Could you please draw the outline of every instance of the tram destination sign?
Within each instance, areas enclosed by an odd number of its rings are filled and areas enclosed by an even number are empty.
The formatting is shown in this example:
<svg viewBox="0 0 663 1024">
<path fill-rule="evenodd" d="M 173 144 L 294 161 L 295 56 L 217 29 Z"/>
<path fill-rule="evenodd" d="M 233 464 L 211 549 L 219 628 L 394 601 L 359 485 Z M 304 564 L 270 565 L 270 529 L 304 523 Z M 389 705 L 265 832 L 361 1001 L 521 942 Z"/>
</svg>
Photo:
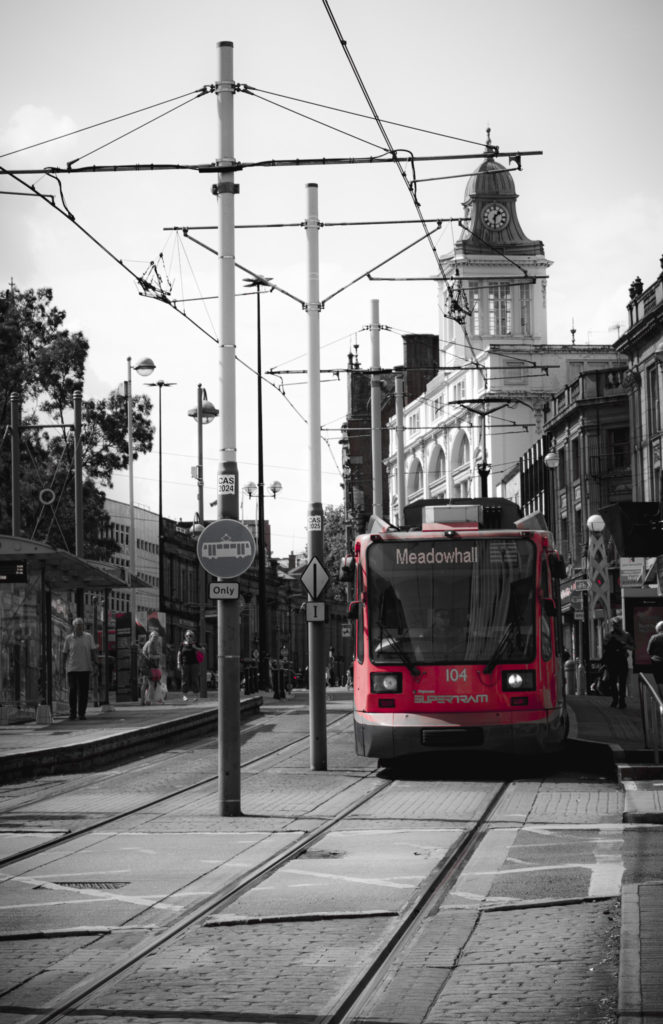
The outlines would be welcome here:
<svg viewBox="0 0 663 1024">
<path fill-rule="evenodd" d="M 199 536 L 197 544 L 197 557 L 203 569 L 211 575 L 223 580 L 236 578 L 246 572 L 253 562 L 256 551 L 256 544 L 253 536 L 249 529 L 237 520 L 221 519 L 208 524 Z"/>
<path fill-rule="evenodd" d="M 22 560 L 17 560 L 0 560 L 0 583 L 23 583 L 27 582 L 27 563 Z"/>
</svg>

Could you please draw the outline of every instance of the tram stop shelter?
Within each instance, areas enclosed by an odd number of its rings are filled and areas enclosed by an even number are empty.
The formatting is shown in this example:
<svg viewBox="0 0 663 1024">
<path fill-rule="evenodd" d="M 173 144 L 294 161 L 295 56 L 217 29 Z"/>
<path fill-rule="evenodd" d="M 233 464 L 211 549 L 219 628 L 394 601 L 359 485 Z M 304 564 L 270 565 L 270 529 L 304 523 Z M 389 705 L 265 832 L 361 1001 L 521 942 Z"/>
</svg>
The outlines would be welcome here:
<svg viewBox="0 0 663 1024">
<path fill-rule="evenodd" d="M 65 636 L 71 631 L 71 623 L 76 614 L 76 591 L 104 595 L 104 610 L 109 592 L 115 589 L 127 589 L 131 586 L 146 586 L 137 577 L 128 582 L 122 579 L 120 567 L 93 562 L 40 542 L 21 537 L 0 535 L 0 704 L 25 707 L 67 701 L 67 689 L 62 667 L 62 653 Z"/>
</svg>

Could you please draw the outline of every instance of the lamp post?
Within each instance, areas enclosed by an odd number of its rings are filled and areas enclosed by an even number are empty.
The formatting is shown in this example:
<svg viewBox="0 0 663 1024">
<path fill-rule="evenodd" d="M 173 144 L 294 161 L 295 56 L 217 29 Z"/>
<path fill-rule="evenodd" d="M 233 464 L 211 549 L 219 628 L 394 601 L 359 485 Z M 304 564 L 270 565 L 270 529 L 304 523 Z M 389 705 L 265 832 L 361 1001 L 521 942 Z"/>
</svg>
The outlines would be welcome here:
<svg viewBox="0 0 663 1024">
<path fill-rule="evenodd" d="M 194 409 L 189 410 L 188 415 L 195 419 L 197 423 L 197 465 L 195 469 L 195 475 L 197 482 L 198 500 L 197 523 L 195 516 L 191 534 L 198 535 L 204 528 L 204 497 L 203 493 L 204 483 L 203 460 L 203 426 L 213 421 L 220 414 L 212 402 L 208 400 L 205 388 L 198 384 L 197 389 L 197 403 Z M 205 586 L 205 572 L 202 565 L 198 562 L 198 587 L 199 615 L 198 640 L 203 653 L 203 660 L 200 667 L 201 675 L 200 692 L 202 697 L 207 697 L 207 669 L 205 609 L 207 604 Z M 219 679 L 218 686 L 222 685 Z"/>
<path fill-rule="evenodd" d="M 545 488 L 545 509 L 546 519 L 553 536 L 557 536 L 556 507 L 555 503 L 556 487 L 556 472 L 560 463 L 560 456 L 554 448 L 544 456 L 543 462 L 550 474 L 548 478 L 548 482 Z"/>
<path fill-rule="evenodd" d="M 261 480 L 259 483 L 249 482 L 244 489 L 250 498 L 257 493 L 258 513 L 257 523 L 258 541 L 257 547 L 258 563 L 258 606 L 259 610 L 258 623 L 258 688 L 264 690 L 268 689 L 267 681 L 269 677 L 267 665 L 267 622 L 265 544 L 264 485 Z M 282 484 L 278 481 L 274 481 L 268 486 L 274 498 L 282 490 Z"/>
<path fill-rule="evenodd" d="M 127 428 L 128 450 L 130 534 L 129 538 L 130 572 L 130 665 L 129 673 L 130 677 L 131 700 L 136 700 L 138 695 L 136 640 L 136 597 L 134 583 L 134 578 L 136 571 L 136 547 L 133 460 L 133 412 L 132 379 L 131 374 L 133 369 L 141 376 L 148 376 L 155 370 L 155 363 L 149 358 L 142 358 L 138 364 L 132 366 L 131 357 L 127 357 L 127 377 L 125 383 L 125 394 L 127 402 Z"/>
<path fill-rule="evenodd" d="M 162 388 L 175 386 L 176 382 L 167 382 L 160 380 L 156 382 L 146 382 L 146 387 L 158 387 L 158 508 L 159 582 L 159 611 L 163 612 L 164 605 L 163 594 L 163 578 L 164 574 L 163 553 L 163 491 L 162 468 Z"/>
<path fill-rule="evenodd" d="M 588 628 L 587 632 L 588 644 L 588 660 L 598 660 L 602 652 L 602 646 L 599 639 L 603 623 L 610 617 L 610 590 L 606 548 L 604 539 L 605 521 L 600 514 L 591 514 L 587 520 L 588 539 L 586 572 L 590 588 L 586 591 L 588 608 Z"/>
</svg>

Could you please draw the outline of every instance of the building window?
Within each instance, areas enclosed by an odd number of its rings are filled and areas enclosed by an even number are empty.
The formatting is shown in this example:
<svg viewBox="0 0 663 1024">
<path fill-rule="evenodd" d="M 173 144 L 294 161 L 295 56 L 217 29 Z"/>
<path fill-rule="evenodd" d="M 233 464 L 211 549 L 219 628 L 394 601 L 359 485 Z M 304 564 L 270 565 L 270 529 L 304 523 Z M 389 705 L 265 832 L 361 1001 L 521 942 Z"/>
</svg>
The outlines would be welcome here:
<svg viewBox="0 0 663 1024">
<path fill-rule="evenodd" d="M 452 400 L 456 402 L 464 399 L 466 394 L 466 382 L 464 378 L 452 386 Z"/>
<path fill-rule="evenodd" d="M 494 336 L 510 335 L 512 331 L 512 320 L 511 289 L 509 285 L 496 282 L 490 282 L 489 287 L 488 321 L 489 335 Z"/>
<path fill-rule="evenodd" d="M 565 448 L 561 448 L 558 453 L 559 455 L 559 476 L 558 476 L 560 488 L 564 488 L 567 484 L 566 461 L 566 452 Z"/>
<path fill-rule="evenodd" d="M 580 444 L 578 438 L 574 438 L 571 442 L 571 480 L 577 480 L 580 478 Z"/>
<path fill-rule="evenodd" d="M 606 431 L 607 441 L 606 445 L 608 460 L 608 470 L 627 470 L 630 464 L 629 449 L 629 429 L 626 427 L 613 428 Z"/>
<path fill-rule="evenodd" d="M 523 336 L 531 336 L 531 286 L 528 284 L 520 284 L 520 331 Z"/>
<path fill-rule="evenodd" d="M 429 463 L 429 479 L 431 488 L 445 482 L 446 470 L 446 462 L 444 453 L 438 444 L 436 444 Z"/>
<path fill-rule="evenodd" d="M 480 294 L 477 288 L 472 293 L 472 307 L 471 324 L 472 334 L 477 336 L 481 334 L 480 298 Z"/>
<path fill-rule="evenodd" d="M 584 544 L 583 529 L 583 521 L 582 510 L 579 508 L 575 510 L 574 519 L 574 560 L 577 565 L 581 565 Z"/>
<path fill-rule="evenodd" d="M 659 433 L 661 428 L 660 407 L 660 398 L 659 375 L 658 364 L 649 368 L 647 372 L 647 397 L 648 407 L 647 412 L 650 437 L 651 436 Z"/>
<path fill-rule="evenodd" d="M 408 497 L 411 498 L 423 489 L 423 473 L 421 465 L 418 459 L 414 459 L 409 470 L 407 488 Z"/>
</svg>

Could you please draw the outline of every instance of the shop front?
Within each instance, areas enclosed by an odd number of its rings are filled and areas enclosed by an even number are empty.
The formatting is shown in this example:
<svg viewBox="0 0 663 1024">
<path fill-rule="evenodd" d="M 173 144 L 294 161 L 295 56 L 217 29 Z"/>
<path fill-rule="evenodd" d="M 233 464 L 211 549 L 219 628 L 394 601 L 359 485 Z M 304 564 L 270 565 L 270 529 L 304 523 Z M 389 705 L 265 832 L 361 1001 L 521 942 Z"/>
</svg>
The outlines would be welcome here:
<svg viewBox="0 0 663 1024">
<path fill-rule="evenodd" d="M 0 705 L 18 708 L 30 708 L 42 704 L 67 706 L 67 687 L 62 664 L 62 653 L 65 637 L 71 630 L 71 623 L 76 614 L 76 592 L 101 593 L 126 586 L 117 577 L 94 564 L 69 553 L 25 538 L 0 535 Z"/>
</svg>

